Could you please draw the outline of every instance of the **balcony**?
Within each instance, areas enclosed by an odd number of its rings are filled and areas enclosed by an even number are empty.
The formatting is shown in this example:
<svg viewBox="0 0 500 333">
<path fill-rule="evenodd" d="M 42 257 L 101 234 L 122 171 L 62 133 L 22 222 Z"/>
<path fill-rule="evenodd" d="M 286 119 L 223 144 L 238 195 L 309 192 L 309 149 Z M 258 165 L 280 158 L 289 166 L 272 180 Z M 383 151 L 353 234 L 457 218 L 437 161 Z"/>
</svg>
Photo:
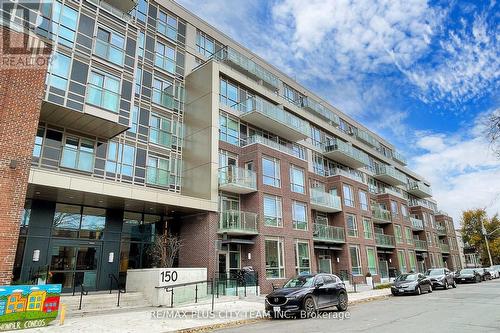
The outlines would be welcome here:
<svg viewBox="0 0 500 333">
<path fill-rule="evenodd" d="M 258 223 L 258 216 L 256 213 L 239 211 L 240 210 L 228 210 L 220 213 L 220 219 L 219 224 L 218 233 L 224 233 L 230 235 L 257 235 L 258 233 L 257 227 Z"/>
<path fill-rule="evenodd" d="M 342 211 L 341 202 L 340 197 L 317 189 L 310 189 L 310 198 L 311 208 L 318 211 L 330 213 L 338 212 Z"/>
<path fill-rule="evenodd" d="M 357 139 L 363 142 L 372 147 L 376 147 L 379 146 L 379 142 L 375 139 L 375 137 L 366 131 L 361 129 L 358 129 L 356 135 Z"/>
<path fill-rule="evenodd" d="M 421 181 L 418 181 L 407 184 L 407 191 L 411 194 L 416 196 L 420 198 L 425 198 L 430 197 L 432 196 L 432 192 L 430 186 L 428 186 L 422 182 Z"/>
<path fill-rule="evenodd" d="M 329 170 L 331 171 L 329 175 L 330 176 L 340 175 L 351 179 L 361 183 L 366 184 L 366 182 L 363 178 L 363 174 L 358 171 L 352 170 L 345 170 L 337 167 Z"/>
<path fill-rule="evenodd" d="M 239 194 L 246 194 L 251 193 L 257 191 L 256 178 L 256 174 L 254 171 L 248 170 L 231 165 L 219 169 L 219 189 L 223 191 Z"/>
<path fill-rule="evenodd" d="M 215 59 L 223 62 L 235 69 L 257 81 L 259 81 L 264 85 L 273 90 L 279 89 L 281 81 L 280 82 L 279 78 L 264 68 L 232 48 L 226 46 L 214 55 Z"/>
<path fill-rule="evenodd" d="M 324 150 L 323 154 L 327 157 L 331 159 L 339 162 L 348 166 L 356 169 L 365 166 L 369 164 L 369 159 L 367 154 L 354 147 L 349 143 L 336 139 L 326 141 L 324 145 Z"/>
<path fill-rule="evenodd" d="M 418 251 L 427 251 L 427 242 L 422 240 L 415 239 L 414 241 L 415 243 L 415 249 Z"/>
<path fill-rule="evenodd" d="M 402 185 L 406 184 L 406 176 L 392 166 L 386 165 L 377 165 L 376 172 L 374 176 L 375 179 L 382 181 L 393 186 Z"/>
<path fill-rule="evenodd" d="M 379 206 L 372 206 L 372 218 L 374 223 L 379 224 L 387 224 L 392 222 L 391 215 L 391 213 L 387 210 Z"/>
<path fill-rule="evenodd" d="M 439 248 L 440 246 L 441 251 L 444 253 L 450 253 L 450 248 L 448 244 L 440 243 Z"/>
<path fill-rule="evenodd" d="M 275 141 L 263 137 L 259 135 L 253 135 L 249 137 L 248 137 L 247 141 L 242 146 L 244 147 L 256 143 L 264 145 L 274 149 L 281 152 L 285 153 L 303 160 L 307 160 L 305 156 L 300 156 L 292 147 L 286 146 Z"/>
<path fill-rule="evenodd" d="M 259 97 L 253 97 L 240 104 L 240 118 L 245 121 L 258 127 L 268 130 L 268 131 L 288 140 L 293 142 L 303 140 L 307 138 L 310 131 L 308 123 L 300 118 L 286 111 L 281 107 L 271 103 Z"/>
<path fill-rule="evenodd" d="M 446 236 L 446 227 L 442 225 L 438 225 L 436 226 L 437 234 L 440 236 Z"/>
<path fill-rule="evenodd" d="M 86 0 L 100 6 L 114 15 L 121 18 L 127 22 L 131 19 L 128 13 L 136 7 L 138 0 Z"/>
<path fill-rule="evenodd" d="M 424 230 L 424 225 L 422 220 L 412 217 L 410 217 L 410 219 L 412 226 L 413 230 L 415 230 L 419 231 Z"/>
<path fill-rule="evenodd" d="M 377 233 L 375 233 L 375 235 L 376 245 L 379 247 L 389 248 L 393 248 L 395 247 L 395 243 L 394 236 Z"/>
<path fill-rule="evenodd" d="M 344 229 L 340 227 L 336 227 L 317 223 L 314 223 L 313 226 L 314 229 L 313 238 L 314 241 L 318 241 L 332 243 L 345 243 L 345 238 Z"/>
<path fill-rule="evenodd" d="M 395 150 L 393 152 L 393 160 L 405 166 L 407 165 L 407 161 L 406 157 L 399 152 Z"/>
<path fill-rule="evenodd" d="M 340 122 L 339 120 L 339 116 L 324 106 L 313 99 L 309 97 L 305 97 L 302 101 L 302 108 L 303 108 L 312 112 L 327 120 L 330 124 L 334 126 L 338 126 Z"/>
</svg>

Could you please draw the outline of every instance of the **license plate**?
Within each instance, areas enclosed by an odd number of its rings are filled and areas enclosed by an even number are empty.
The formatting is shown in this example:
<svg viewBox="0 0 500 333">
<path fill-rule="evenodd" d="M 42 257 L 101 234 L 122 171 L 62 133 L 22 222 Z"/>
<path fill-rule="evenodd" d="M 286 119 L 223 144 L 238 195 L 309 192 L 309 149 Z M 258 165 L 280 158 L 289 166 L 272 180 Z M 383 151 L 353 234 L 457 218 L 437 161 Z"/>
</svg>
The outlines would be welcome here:
<svg viewBox="0 0 500 333">
<path fill-rule="evenodd" d="M 273 307 L 273 311 L 276 312 L 280 312 L 281 308 L 279 307 L 275 307 L 277 306 Z"/>
<path fill-rule="evenodd" d="M 460 279 L 463 281 L 465 281 L 465 278 Z"/>
<path fill-rule="evenodd" d="M 400 289 L 397 291 L 401 292 L 404 292 L 404 289 Z"/>
</svg>

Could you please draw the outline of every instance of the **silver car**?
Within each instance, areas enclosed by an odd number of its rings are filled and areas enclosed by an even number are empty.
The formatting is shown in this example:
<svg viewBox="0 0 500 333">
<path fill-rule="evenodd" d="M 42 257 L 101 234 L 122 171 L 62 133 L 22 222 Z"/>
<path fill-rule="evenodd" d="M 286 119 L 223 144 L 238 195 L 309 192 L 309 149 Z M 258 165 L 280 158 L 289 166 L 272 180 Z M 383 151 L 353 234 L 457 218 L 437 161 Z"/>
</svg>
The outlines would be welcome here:
<svg viewBox="0 0 500 333">
<path fill-rule="evenodd" d="M 432 284 L 433 288 L 437 288 L 439 287 L 444 289 L 448 289 L 450 287 L 456 288 L 456 283 L 454 278 L 454 274 L 446 268 L 436 268 L 427 270 L 425 274 L 427 278 L 429 278 Z"/>
</svg>

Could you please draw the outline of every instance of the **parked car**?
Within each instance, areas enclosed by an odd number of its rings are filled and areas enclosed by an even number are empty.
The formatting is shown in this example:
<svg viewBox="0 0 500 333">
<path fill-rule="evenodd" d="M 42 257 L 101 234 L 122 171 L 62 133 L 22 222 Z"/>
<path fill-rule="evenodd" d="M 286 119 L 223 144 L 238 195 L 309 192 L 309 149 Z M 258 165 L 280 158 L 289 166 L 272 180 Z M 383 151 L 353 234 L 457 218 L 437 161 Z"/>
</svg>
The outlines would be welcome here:
<svg viewBox="0 0 500 333">
<path fill-rule="evenodd" d="M 492 279 L 492 275 L 491 274 L 488 270 L 487 268 L 478 268 L 478 270 L 482 278 L 482 281 L 490 280 Z"/>
<path fill-rule="evenodd" d="M 490 273 L 492 277 L 492 279 L 495 279 L 500 278 L 500 273 L 499 269 L 495 268 L 495 266 L 492 266 L 486 269 L 490 272 Z"/>
<path fill-rule="evenodd" d="M 391 291 L 394 296 L 405 294 L 414 294 L 419 295 L 425 291 L 431 294 L 432 290 L 432 285 L 431 280 L 424 275 L 420 273 L 411 273 L 407 274 L 402 274 L 397 277 L 391 287 Z"/>
<path fill-rule="evenodd" d="M 306 274 L 297 276 L 289 280 L 282 288 L 276 289 L 266 296 L 265 305 L 266 310 L 270 313 L 273 318 L 290 315 L 304 314 L 304 317 L 308 317 L 319 310 L 331 307 L 336 306 L 339 311 L 346 311 L 348 306 L 348 297 L 345 285 L 337 275 L 318 273 L 320 274 Z"/>
<path fill-rule="evenodd" d="M 439 287 L 447 290 L 450 286 L 456 289 L 456 284 L 453 273 L 446 268 L 436 268 L 427 270 L 425 274 L 430 280 L 434 289 Z"/>
<path fill-rule="evenodd" d="M 459 271 L 455 278 L 456 283 L 465 283 L 469 282 L 476 283 L 481 282 L 482 277 L 476 269 L 468 268 Z"/>
</svg>

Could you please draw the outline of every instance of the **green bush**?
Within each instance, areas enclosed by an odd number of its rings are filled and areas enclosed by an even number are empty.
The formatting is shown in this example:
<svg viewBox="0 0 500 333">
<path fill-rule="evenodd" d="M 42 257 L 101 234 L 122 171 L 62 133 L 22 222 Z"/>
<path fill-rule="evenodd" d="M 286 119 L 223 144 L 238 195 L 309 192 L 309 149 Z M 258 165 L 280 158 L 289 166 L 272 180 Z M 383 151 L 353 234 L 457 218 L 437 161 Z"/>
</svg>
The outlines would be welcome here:
<svg viewBox="0 0 500 333">
<path fill-rule="evenodd" d="M 393 285 L 390 283 L 383 283 L 385 284 L 380 284 L 375 286 L 374 289 L 384 289 L 389 288 Z"/>
</svg>

